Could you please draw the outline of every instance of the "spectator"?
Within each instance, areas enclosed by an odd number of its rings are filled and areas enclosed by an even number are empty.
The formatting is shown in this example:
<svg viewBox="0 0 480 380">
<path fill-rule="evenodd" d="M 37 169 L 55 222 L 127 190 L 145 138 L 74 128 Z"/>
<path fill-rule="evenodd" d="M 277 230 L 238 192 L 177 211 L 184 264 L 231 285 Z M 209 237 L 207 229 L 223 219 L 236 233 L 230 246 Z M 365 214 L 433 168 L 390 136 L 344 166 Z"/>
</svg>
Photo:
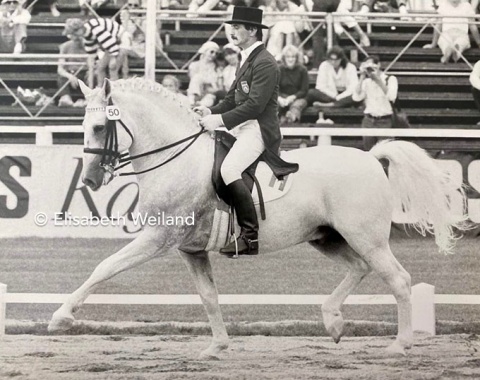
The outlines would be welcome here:
<svg viewBox="0 0 480 380">
<path fill-rule="evenodd" d="M 74 58 L 60 58 L 58 64 L 58 70 L 57 68 L 58 78 L 57 82 L 60 89 L 68 82 L 70 83 L 59 94 L 60 98 L 58 103 L 59 107 L 66 107 L 73 106 L 80 107 L 84 105 L 83 99 L 79 99 L 74 103 L 72 99 L 72 90 L 77 89 L 78 87 L 78 78 L 85 80 L 86 70 L 82 70 L 75 77 L 75 73 L 83 66 L 85 66 L 83 60 L 79 60 Z M 83 39 L 84 30 L 83 21 L 77 18 L 66 19 L 65 27 L 63 33 L 70 40 L 60 45 L 59 49 L 61 55 L 68 54 L 86 54 Z M 70 63 L 75 63 L 78 62 L 77 64 L 67 64 Z"/>
<path fill-rule="evenodd" d="M 392 128 L 392 117 L 393 111 L 391 103 L 397 98 L 398 84 L 397 80 L 395 76 L 388 76 L 380 70 L 380 62 L 378 56 L 371 56 L 366 58 L 360 67 L 360 79 L 353 94 L 353 101 L 365 101 L 364 117 L 361 126 L 363 128 Z M 364 136 L 363 139 L 364 149 L 368 151 L 380 140 L 376 137 Z"/>
<path fill-rule="evenodd" d="M 408 12 L 406 6 L 406 0 L 365 0 L 362 4 L 360 11 L 360 13 L 378 12 L 381 13 L 394 13 L 407 14 Z"/>
<path fill-rule="evenodd" d="M 333 46 L 328 52 L 328 59 L 320 64 L 318 71 L 315 88 L 308 91 L 308 103 L 315 106 L 328 107 L 348 107 L 354 105 L 355 101 L 351 98 L 358 83 L 357 69 L 348 59 L 343 49 L 337 46 Z"/>
<path fill-rule="evenodd" d="M 178 78 L 172 75 L 165 75 L 162 81 L 162 86 L 175 93 L 181 93 L 180 87 L 180 82 Z"/>
<path fill-rule="evenodd" d="M 53 17 L 58 17 L 62 14 L 58 11 L 57 6 L 57 0 L 28 0 L 26 4 L 26 8 L 33 14 L 36 14 L 39 7 L 41 5 L 44 3 L 48 4 L 49 9 Z"/>
<path fill-rule="evenodd" d="M 280 12 L 285 13 L 285 16 L 271 16 L 265 17 L 265 24 L 269 27 L 266 48 L 277 60 L 281 59 L 282 48 L 286 45 L 293 45 L 298 46 L 300 42 L 299 33 L 303 31 L 305 26 L 303 21 L 300 19 L 293 19 L 293 14 L 301 12 L 301 8 L 293 2 L 289 0 L 272 0 L 269 6 L 264 9 L 268 12 Z M 286 15 L 289 19 L 285 19 Z"/>
<path fill-rule="evenodd" d="M 306 107 L 307 103 L 306 99 L 309 83 L 308 71 L 303 64 L 303 56 L 300 50 L 296 47 L 292 45 L 288 45 L 283 48 L 282 53 L 280 69 L 279 94 L 278 100 L 279 110 L 281 115 L 280 122 L 282 123 L 287 122 L 292 123 L 300 120 L 303 109 Z"/>
<path fill-rule="evenodd" d="M 312 36 L 312 45 L 314 53 L 313 62 L 312 61 L 314 67 L 318 67 L 324 60 L 326 56 L 326 51 L 327 47 L 326 42 L 326 29 L 321 25 Z M 313 0 L 313 5 L 311 11 L 316 12 L 333 12 L 348 13 L 352 3 L 348 0 Z M 353 17 L 344 16 L 340 18 L 336 18 L 334 39 L 336 39 L 336 34 L 340 34 L 343 33 L 343 29 L 342 24 L 346 26 L 348 29 L 352 29 L 357 32 L 360 40 L 360 45 L 366 47 L 370 46 L 370 41 L 366 33 L 361 28 Z M 318 26 L 318 22 L 312 26 L 314 26 L 314 27 Z"/>
<path fill-rule="evenodd" d="M 476 25 L 472 23 L 469 24 L 469 21 L 473 20 L 475 13 L 470 3 L 459 0 L 444 0 L 439 7 L 437 11 L 439 15 L 446 16 L 458 16 L 455 18 L 447 17 L 439 18 L 435 28 L 432 43 L 423 47 L 429 49 L 439 46 L 442 52 L 441 63 L 448 63 L 451 57 L 456 62 L 459 60 L 463 52 L 471 47 L 468 33 L 469 29 L 476 43 L 480 48 L 480 35 Z"/>
<path fill-rule="evenodd" d="M 121 27 L 117 22 L 111 19 L 101 18 L 93 18 L 84 23 L 84 44 L 87 54 L 89 54 L 88 63 L 89 72 L 88 83 L 90 87 L 94 87 L 93 67 L 96 68 L 95 72 L 98 85 L 101 85 L 107 75 L 107 67 L 109 72 L 109 78 L 113 80 L 117 80 L 120 66 L 121 65 L 124 52 L 120 51 Z M 95 61 L 97 54 L 100 57 L 96 63 Z"/>
<path fill-rule="evenodd" d="M 228 5 L 221 0 L 191 0 L 188 9 L 189 13 L 185 16 L 190 18 L 197 17 L 203 13 L 208 12 L 215 9 L 220 10 L 225 10 Z"/>
<path fill-rule="evenodd" d="M 139 59 L 144 59 L 146 53 L 145 48 L 146 34 L 145 36 L 146 26 L 146 21 L 145 17 L 134 17 L 130 10 L 140 9 L 142 5 L 140 0 L 128 0 L 127 5 L 120 13 L 120 19 L 123 30 L 121 41 L 122 75 L 124 78 L 128 77 L 129 69 L 129 57 Z M 156 51 L 162 53 L 163 51 L 163 44 L 160 35 L 161 24 L 159 20 L 157 20 L 157 32 L 155 36 L 155 43 Z"/>
<path fill-rule="evenodd" d="M 219 46 L 214 42 L 210 41 L 203 44 L 199 50 L 200 57 L 199 60 L 191 63 L 188 68 L 189 72 L 190 82 L 187 91 L 187 95 L 191 104 L 196 105 L 213 106 L 216 99 L 215 94 L 219 89 L 218 81 L 220 73 L 216 61 L 216 56 L 219 50 Z"/>
<path fill-rule="evenodd" d="M 227 92 L 230 88 L 234 81 L 237 68 L 237 66 L 239 63 L 239 59 L 238 54 L 240 53 L 240 49 L 235 45 L 228 43 L 223 47 L 224 57 L 227 64 L 223 69 L 221 75 L 221 86 L 223 91 Z"/>
<path fill-rule="evenodd" d="M 474 101 L 477 108 L 480 112 L 480 61 L 479 59 L 474 66 L 469 78 L 470 83 L 472 87 L 471 89 Z M 480 125 L 480 122 L 478 122 L 477 125 Z"/>
<path fill-rule="evenodd" d="M 25 41 L 27 37 L 27 26 L 31 19 L 30 13 L 22 7 L 26 0 L 2 0 L 1 4 L 0 19 L 2 52 L 19 54 L 25 51 Z"/>
</svg>

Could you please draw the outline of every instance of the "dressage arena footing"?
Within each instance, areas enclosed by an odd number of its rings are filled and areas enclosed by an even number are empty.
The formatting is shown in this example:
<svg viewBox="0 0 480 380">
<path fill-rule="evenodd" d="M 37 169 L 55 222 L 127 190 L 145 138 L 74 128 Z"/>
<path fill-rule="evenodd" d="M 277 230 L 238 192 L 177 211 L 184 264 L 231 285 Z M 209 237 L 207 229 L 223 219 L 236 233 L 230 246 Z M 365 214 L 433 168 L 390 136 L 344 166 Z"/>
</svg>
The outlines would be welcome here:
<svg viewBox="0 0 480 380">
<path fill-rule="evenodd" d="M 48 322 L 6 320 L 6 334 L 61 335 L 123 335 L 127 334 L 138 335 L 211 335 L 210 325 L 206 322 L 198 322 L 194 323 L 182 322 L 102 322 L 82 320 L 76 321 L 71 329 L 65 332 L 55 333 L 47 333 Z M 289 321 L 267 322 L 246 322 L 226 323 L 228 334 L 234 336 L 251 336 L 255 335 L 272 336 L 329 336 L 321 321 L 291 320 Z M 358 321 L 347 321 L 345 323 L 345 336 L 386 336 L 395 335 L 397 331 L 397 324 L 384 322 Z M 480 334 L 480 321 L 474 322 L 440 321 L 436 321 L 436 333 L 440 335 L 457 334 Z"/>
</svg>

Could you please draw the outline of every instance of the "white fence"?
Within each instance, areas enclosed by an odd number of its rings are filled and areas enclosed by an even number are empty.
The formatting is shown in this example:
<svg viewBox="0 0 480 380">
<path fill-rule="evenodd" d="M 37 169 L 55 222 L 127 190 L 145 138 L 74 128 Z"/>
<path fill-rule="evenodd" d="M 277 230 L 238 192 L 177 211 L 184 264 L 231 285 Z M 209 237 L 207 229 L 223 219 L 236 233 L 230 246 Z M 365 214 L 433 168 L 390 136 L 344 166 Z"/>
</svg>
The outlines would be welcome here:
<svg viewBox="0 0 480 380">
<path fill-rule="evenodd" d="M 434 286 L 423 283 L 412 286 L 412 324 L 414 331 L 423 331 L 435 335 L 435 304 L 457 304 L 480 305 L 480 295 L 444 294 L 434 295 Z M 201 305 L 200 295 L 195 294 L 171 294 L 167 295 L 157 294 L 92 294 L 85 300 L 85 304 L 143 305 Z M 220 294 L 219 303 L 225 305 L 322 305 L 329 296 L 325 295 L 271 294 Z M 7 293 L 7 286 L 0 283 L 0 335 L 5 334 L 5 312 L 7 304 L 17 303 L 22 304 L 59 304 L 65 302 L 68 296 L 67 294 L 34 293 Z M 349 305 L 389 305 L 397 304 L 393 295 L 376 294 L 372 295 L 349 295 L 344 304 Z"/>
<path fill-rule="evenodd" d="M 321 145 L 331 144 L 331 137 L 336 136 L 348 136 L 352 137 L 365 136 L 396 137 L 439 138 L 475 138 L 480 139 L 480 130 L 476 129 L 409 129 L 349 128 L 321 127 L 314 127 L 308 128 L 302 127 L 298 128 L 292 127 L 285 127 L 281 129 L 283 136 L 293 136 L 318 137 L 318 144 Z M 62 126 L 5 126 L 0 127 L 2 133 L 32 133 L 36 135 L 36 144 L 44 146 L 53 145 L 53 133 L 83 133 L 83 127 L 70 125 Z"/>
</svg>

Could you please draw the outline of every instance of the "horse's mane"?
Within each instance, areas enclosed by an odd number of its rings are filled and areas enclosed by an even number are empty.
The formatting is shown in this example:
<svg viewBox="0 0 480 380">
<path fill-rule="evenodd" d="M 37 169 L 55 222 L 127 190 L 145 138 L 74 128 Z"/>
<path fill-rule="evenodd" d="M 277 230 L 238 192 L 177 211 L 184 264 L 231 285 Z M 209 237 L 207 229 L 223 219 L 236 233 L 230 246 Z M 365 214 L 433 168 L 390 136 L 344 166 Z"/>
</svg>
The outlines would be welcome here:
<svg viewBox="0 0 480 380">
<path fill-rule="evenodd" d="M 166 105 L 175 109 L 175 114 L 177 117 L 182 115 L 189 116 L 196 125 L 197 115 L 192 110 L 187 97 L 181 94 L 177 94 L 167 89 L 160 84 L 151 80 L 137 77 L 127 79 L 121 79 L 111 82 L 112 86 L 112 90 L 147 92 L 155 95 L 161 98 L 161 104 L 167 103 Z M 177 112 L 181 110 L 181 115 Z"/>
</svg>

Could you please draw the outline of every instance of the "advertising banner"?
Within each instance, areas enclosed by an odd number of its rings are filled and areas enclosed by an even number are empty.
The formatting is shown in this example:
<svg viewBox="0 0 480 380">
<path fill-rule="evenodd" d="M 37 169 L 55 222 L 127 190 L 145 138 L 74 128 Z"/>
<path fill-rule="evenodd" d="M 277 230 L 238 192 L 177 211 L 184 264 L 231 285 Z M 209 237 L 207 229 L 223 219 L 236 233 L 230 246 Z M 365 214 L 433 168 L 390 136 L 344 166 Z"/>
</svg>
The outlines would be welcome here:
<svg viewBox="0 0 480 380">
<path fill-rule="evenodd" d="M 115 178 L 108 186 L 102 187 L 94 193 L 81 182 L 83 146 L 67 146 L 1 145 L 0 150 L 0 237 L 25 237 L 29 236 L 48 237 L 95 237 L 110 238 L 135 237 L 141 229 L 142 222 L 138 216 L 139 189 L 135 176 Z M 468 211 L 471 220 L 480 224 L 480 160 L 473 156 L 456 155 L 437 161 L 450 171 L 457 185 L 465 181 L 468 186 Z M 455 209 L 460 213 L 462 209 L 460 198 L 453 200 Z M 396 216 L 393 220 L 398 223 L 408 222 Z"/>
<path fill-rule="evenodd" d="M 87 188 L 81 181 L 83 146 L 64 146 L 2 145 L 0 149 L 0 237 L 38 236 L 43 237 L 103 237 L 107 238 L 134 237 L 141 228 L 129 215 L 138 211 L 139 191 L 135 176 L 117 178 L 108 185 L 95 192 Z"/>
</svg>

